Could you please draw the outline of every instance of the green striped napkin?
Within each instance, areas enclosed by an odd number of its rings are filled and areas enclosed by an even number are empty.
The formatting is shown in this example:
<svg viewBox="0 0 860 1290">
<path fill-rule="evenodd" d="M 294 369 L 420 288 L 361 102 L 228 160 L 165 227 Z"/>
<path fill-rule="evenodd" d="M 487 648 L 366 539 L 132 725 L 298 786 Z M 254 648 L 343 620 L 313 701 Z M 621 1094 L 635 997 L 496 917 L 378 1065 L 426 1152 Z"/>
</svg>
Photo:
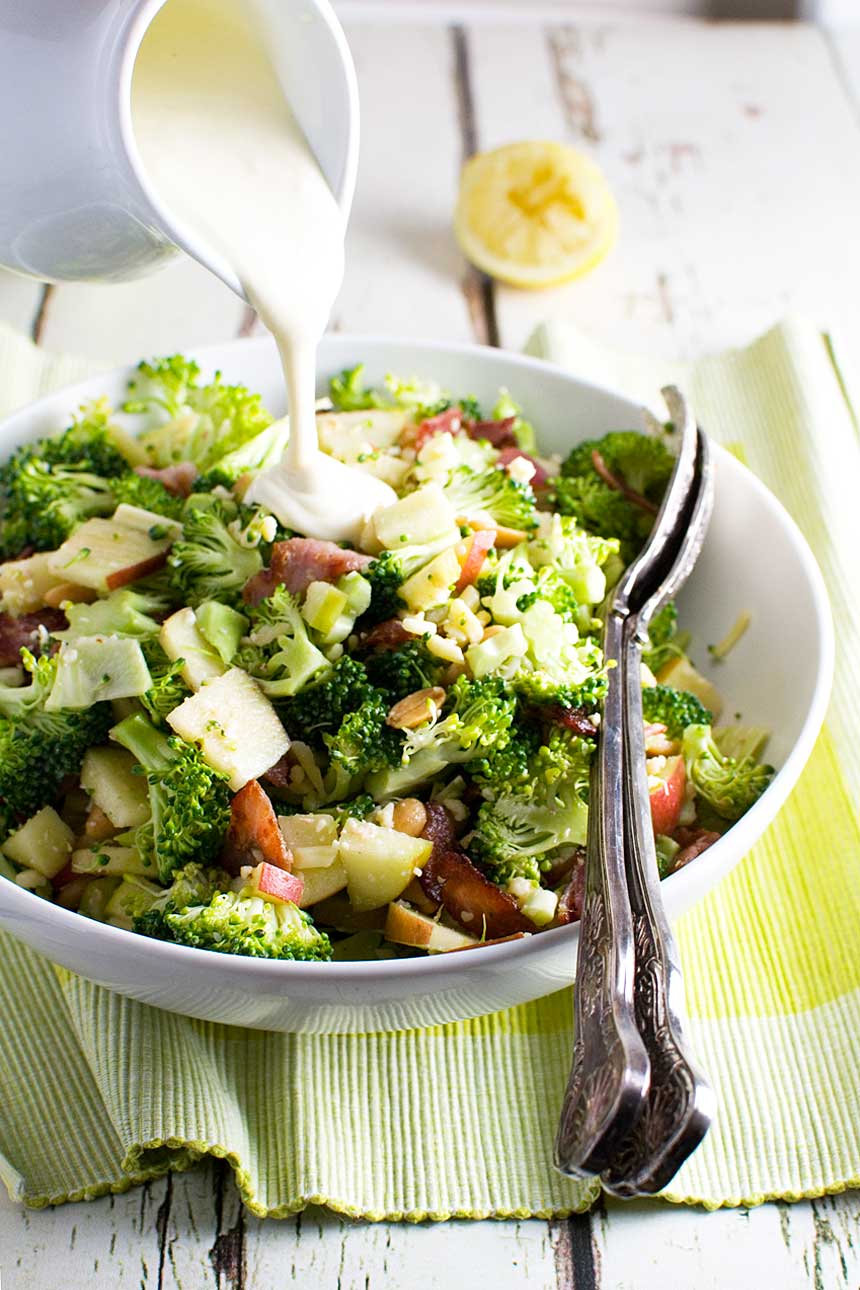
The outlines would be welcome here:
<svg viewBox="0 0 860 1290">
<path fill-rule="evenodd" d="M 0 942 L 0 1173 L 13 1195 L 34 1206 L 118 1190 L 211 1153 L 229 1158 L 246 1202 L 258 1214 L 287 1214 L 311 1202 L 370 1219 L 559 1215 L 588 1206 L 595 1187 L 564 1181 L 551 1169 L 550 1150 L 571 1050 L 570 992 L 501 1014 L 427 1031 L 357 1037 L 291 1036 L 246 1032 L 161 1013 L 63 973 L 4 936 Z M 768 833 L 730 877 L 678 923 L 691 1015 L 691 1037 L 720 1097 L 720 1117 L 705 1143 L 674 1180 L 665 1198 L 712 1207 L 818 1195 L 860 1183 L 860 911 L 858 799 L 860 787 L 860 633 L 859 629 L 860 463 L 856 424 L 831 341 L 799 322 L 779 326 L 749 348 L 685 365 L 615 355 L 567 328 L 541 328 L 530 348 L 582 374 L 647 400 L 668 380 L 683 386 L 712 435 L 742 446 L 747 462 L 783 500 L 813 544 L 829 584 L 839 635 L 839 660 L 832 712 L 798 788 Z M 0 331 L 0 398 L 18 402 L 72 375 L 68 363 L 37 353 L 22 339 Z"/>
</svg>

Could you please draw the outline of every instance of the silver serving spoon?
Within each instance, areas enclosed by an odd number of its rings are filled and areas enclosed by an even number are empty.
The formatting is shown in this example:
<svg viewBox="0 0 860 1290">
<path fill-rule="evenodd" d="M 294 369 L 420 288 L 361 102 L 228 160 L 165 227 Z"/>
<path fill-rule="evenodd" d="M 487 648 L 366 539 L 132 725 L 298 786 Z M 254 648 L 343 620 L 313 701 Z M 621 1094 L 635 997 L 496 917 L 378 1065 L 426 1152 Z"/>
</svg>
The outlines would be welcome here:
<svg viewBox="0 0 860 1290">
<path fill-rule="evenodd" d="M 668 1180 L 707 1130 L 712 1096 L 681 1051 L 679 965 L 659 893 L 645 771 L 639 672 L 641 641 L 653 612 L 684 582 L 700 550 L 711 509 L 713 485 L 707 444 L 677 390 L 670 387 L 662 392 L 681 440 L 675 468 L 648 543 L 620 580 L 611 598 L 604 629 L 604 653 L 611 665 L 591 789 L 585 890 L 575 988 L 575 1036 L 573 1064 L 556 1142 L 556 1164 L 562 1172 L 576 1177 L 602 1173 L 606 1187 L 625 1195 L 656 1190 Z"/>
</svg>

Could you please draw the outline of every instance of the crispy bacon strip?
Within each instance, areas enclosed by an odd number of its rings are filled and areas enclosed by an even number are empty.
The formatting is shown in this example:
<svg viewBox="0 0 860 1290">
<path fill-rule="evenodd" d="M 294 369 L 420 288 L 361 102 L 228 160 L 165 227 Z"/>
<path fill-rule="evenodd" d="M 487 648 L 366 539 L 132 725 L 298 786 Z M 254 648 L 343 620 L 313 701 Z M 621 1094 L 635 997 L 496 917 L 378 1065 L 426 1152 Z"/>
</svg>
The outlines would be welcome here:
<svg viewBox="0 0 860 1290">
<path fill-rule="evenodd" d="M 422 421 L 415 432 L 414 441 L 414 448 L 417 453 L 434 434 L 441 433 L 458 434 L 463 427 L 463 421 L 462 410 L 458 407 L 452 407 L 443 412 Z"/>
<path fill-rule="evenodd" d="M 675 873 L 696 858 L 721 838 L 719 833 L 696 828 L 683 828 L 676 831 L 675 840 L 681 844 L 681 850 L 676 854 L 672 863 L 671 873 Z"/>
<path fill-rule="evenodd" d="M 420 881 L 425 894 L 436 903 L 443 905 L 448 914 L 466 930 L 475 935 L 495 939 L 534 930 L 534 925 L 522 913 L 513 898 L 499 888 L 480 872 L 463 852 L 458 850 L 444 850 L 440 846 L 423 866 Z"/>
<path fill-rule="evenodd" d="M 469 436 L 476 440 L 486 440 L 499 450 L 512 447 L 517 448 L 518 444 L 513 429 L 516 419 L 513 415 L 503 419 L 468 423 L 466 427 Z"/>
<path fill-rule="evenodd" d="M 410 640 L 415 638 L 406 629 L 398 618 L 390 618 L 375 625 L 362 640 L 361 645 L 362 649 L 370 649 L 382 652 L 396 649 Z"/>
<path fill-rule="evenodd" d="M 592 462 L 597 473 L 609 487 L 620 492 L 632 503 L 652 514 L 656 515 L 658 511 L 658 506 L 631 488 L 622 477 L 615 475 L 608 467 L 599 450 L 594 449 L 591 454 Z"/>
<path fill-rule="evenodd" d="M 499 453 L 498 463 L 506 467 L 518 458 L 523 458 L 531 463 L 535 468 L 535 472 L 530 481 L 531 487 L 535 492 L 539 492 L 546 487 L 549 481 L 549 476 L 545 468 L 533 456 L 514 445 L 509 445 L 502 448 Z"/>
<path fill-rule="evenodd" d="M 138 475 L 157 480 L 171 493 L 179 497 L 187 498 L 193 490 L 193 485 L 199 473 L 197 467 L 191 461 L 184 461 L 164 468 L 156 468 L 144 465 L 138 465 L 134 469 Z"/>
<path fill-rule="evenodd" d="M 287 871 L 292 870 L 292 857 L 284 841 L 271 802 L 256 780 L 251 780 L 232 799 L 230 824 L 224 841 L 221 859 L 222 866 L 233 875 L 238 875 L 241 868 L 247 865 L 254 866 L 263 861 Z"/>
<path fill-rule="evenodd" d="M 585 859 L 584 853 L 576 865 L 570 878 L 561 896 L 557 907 L 555 921 L 562 926 L 579 921 L 581 917 L 584 902 L 585 888 Z"/>
<path fill-rule="evenodd" d="M 333 581 L 344 574 L 364 569 L 371 561 L 371 557 L 350 549 L 342 548 L 331 542 L 307 538 L 293 538 L 273 544 L 271 566 L 252 577 L 244 587 L 243 598 L 246 603 L 253 605 L 270 596 L 279 585 L 283 584 L 292 595 L 301 596 L 313 581 Z"/>
<path fill-rule="evenodd" d="M 20 651 L 23 647 L 35 651 L 38 646 L 41 626 L 50 632 L 64 629 L 69 624 L 65 615 L 59 608 L 48 608 L 31 613 L 15 617 L 5 613 L 0 613 L 0 666 L 5 667 L 15 666 L 21 662 Z"/>
</svg>

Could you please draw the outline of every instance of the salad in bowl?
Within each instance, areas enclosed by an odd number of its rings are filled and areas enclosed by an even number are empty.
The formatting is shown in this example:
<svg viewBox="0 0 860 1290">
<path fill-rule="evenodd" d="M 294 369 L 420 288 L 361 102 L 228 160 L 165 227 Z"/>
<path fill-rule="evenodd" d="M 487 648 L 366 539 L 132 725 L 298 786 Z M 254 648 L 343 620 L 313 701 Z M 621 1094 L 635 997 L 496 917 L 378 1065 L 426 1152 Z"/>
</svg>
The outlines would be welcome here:
<svg viewBox="0 0 860 1290">
<path fill-rule="evenodd" d="M 581 911 L 590 773 L 606 687 L 600 606 L 649 533 L 673 466 L 671 425 L 655 435 L 622 428 L 580 442 L 564 456 L 543 455 L 538 427 L 504 388 L 489 407 L 430 382 L 395 379 L 366 388 L 360 366 L 335 375 L 317 416 L 322 450 L 389 483 L 398 499 L 369 518 L 355 549 L 284 530 L 272 514 L 243 500 L 253 477 L 281 458 L 289 430 L 246 387 L 203 377 L 195 362 L 176 356 L 140 366 L 118 416 L 104 399 L 87 402 L 65 432 L 24 444 L 2 466 L 0 598 L 0 874 L 10 882 L 94 920 L 180 946 L 274 960 L 385 960 L 479 948 L 575 923 Z M 760 759 L 768 732 L 721 722 L 721 696 L 688 658 L 690 638 L 671 603 L 654 619 L 642 674 L 647 769 L 661 877 L 696 861 L 761 796 L 773 773 Z"/>
</svg>

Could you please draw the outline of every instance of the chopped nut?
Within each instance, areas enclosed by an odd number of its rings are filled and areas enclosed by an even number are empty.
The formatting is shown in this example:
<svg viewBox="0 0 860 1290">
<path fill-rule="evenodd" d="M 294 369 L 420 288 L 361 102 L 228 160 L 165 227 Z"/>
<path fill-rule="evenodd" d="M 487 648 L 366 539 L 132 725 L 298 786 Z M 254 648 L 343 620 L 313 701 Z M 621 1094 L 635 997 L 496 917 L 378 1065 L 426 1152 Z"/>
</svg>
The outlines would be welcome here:
<svg viewBox="0 0 860 1290">
<path fill-rule="evenodd" d="M 437 716 L 445 699 L 445 691 L 441 687 L 435 686 L 414 692 L 392 706 L 387 717 L 387 724 L 396 729 L 414 729 Z M 434 637 L 428 644 L 428 648 L 438 638 Z"/>
<path fill-rule="evenodd" d="M 485 627 L 482 637 L 482 641 L 485 641 L 493 637 L 506 630 L 503 626 L 496 624 Z"/>
<path fill-rule="evenodd" d="M 393 828 L 412 837 L 419 837 L 424 830 L 427 820 L 427 813 L 423 803 L 415 798 L 406 798 L 394 805 L 393 816 Z"/>
<path fill-rule="evenodd" d="M 427 650 L 435 656 L 452 663 L 463 663 L 464 659 L 463 652 L 455 642 L 439 635 L 430 638 L 427 644 Z"/>
<path fill-rule="evenodd" d="M 401 620 L 404 630 L 410 634 L 417 636 L 432 635 L 436 633 L 437 627 L 436 623 L 430 621 L 421 614 L 416 615 L 406 616 Z"/>
</svg>

